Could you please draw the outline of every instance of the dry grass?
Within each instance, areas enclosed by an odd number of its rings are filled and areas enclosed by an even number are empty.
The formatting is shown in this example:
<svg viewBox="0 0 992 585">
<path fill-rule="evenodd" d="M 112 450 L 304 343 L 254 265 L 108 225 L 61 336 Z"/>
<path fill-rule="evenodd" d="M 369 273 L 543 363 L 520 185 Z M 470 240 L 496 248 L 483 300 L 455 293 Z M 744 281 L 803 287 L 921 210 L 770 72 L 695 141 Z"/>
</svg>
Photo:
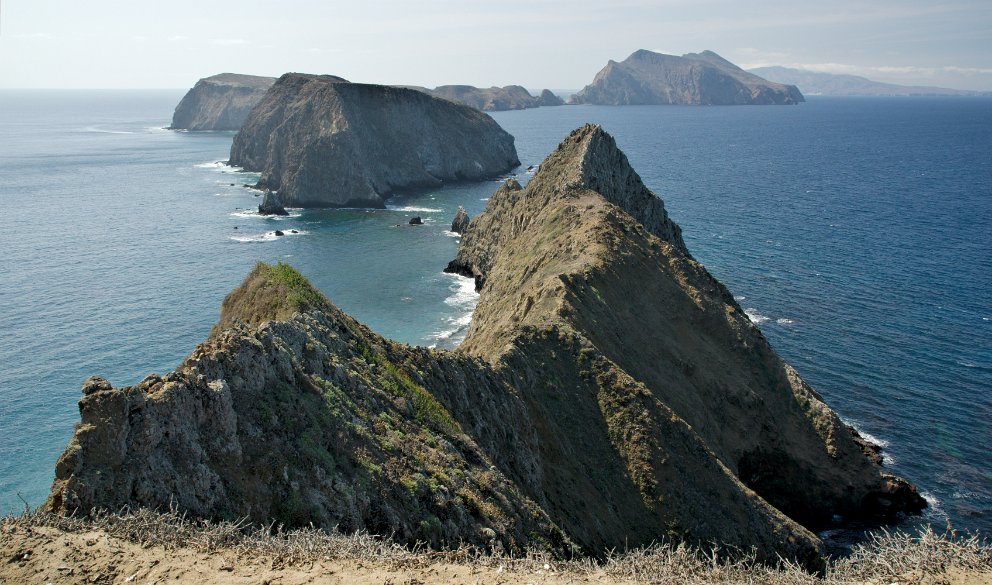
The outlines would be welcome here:
<svg viewBox="0 0 992 585">
<path fill-rule="evenodd" d="M 665 544 L 609 555 L 604 560 L 582 559 L 564 561 L 537 551 L 518 557 L 490 554 L 470 545 L 442 552 L 419 546 L 411 548 L 394 543 L 389 538 L 362 533 L 348 535 L 311 528 L 283 531 L 280 526 L 250 526 L 243 522 L 208 522 L 173 511 L 165 513 L 142 510 L 123 510 L 117 513 L 97 512 L 89 517 L 68 517 L 35 511 L 1 519 L 0 530 L 7 533 L 46 527 L 69 533 L 103 532 L 110 536 L 145 547 L 160 546 L 167 550 L 190 549 L 200 553 L 232 553 L 241 558 L 268 558 L 274 566 L 303 566 L 321 561 L 364 561 L 389 570 L 419 569 L 439 563 L 503 570 L 507 575 L 540 572 L 577 578 L 599 575 L 620 582 L 681 585 L 698 584 L 830 584 L 912 582 L 933 582 L 932 577 L 955 571 L 988 576 L 992 571 L 992 545 L 974 535 L 959 535 L 950 529 L 941 535 L 928 527 L 915 534 L 881 531 L 856 547 L 849 557 L 830 562 L 825 575 L 815 576 L 784 560 L 776 568 L 756 562 L 753 555 L 716 548 L 704 550 L 680 544 Z"/>
</svg>

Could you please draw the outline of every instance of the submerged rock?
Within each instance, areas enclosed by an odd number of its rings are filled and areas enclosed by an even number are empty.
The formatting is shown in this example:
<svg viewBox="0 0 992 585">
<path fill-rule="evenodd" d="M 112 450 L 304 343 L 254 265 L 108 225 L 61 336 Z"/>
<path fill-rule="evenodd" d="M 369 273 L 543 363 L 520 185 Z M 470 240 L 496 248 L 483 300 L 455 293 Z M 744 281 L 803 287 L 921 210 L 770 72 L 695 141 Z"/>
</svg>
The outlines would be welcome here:
<svg viewBox="0 0 992 585">
<path fill-rule="evenodd" d="M 823 568 L 822 544 L 813 533 L 837 515 L 861 519 L 911 500 L 902 484 L 882 474 L 820 397 L 772 349 L 725 288 L 691 257 L 661 201 L 644 186 L 610 136 L 597 126 L 585 126 L 564 139 L 525 188 L 510 179 L 492 195 L 485 211 L 469 224 L 450 269 L 476 278 L 481 293 L 467 338 L 456 352 L 410 347 L 384 339 L 339 310 L 291 267 L 259 265 L 223 302 L 220 321 L 207 339 L 172 373 L 129 388 L 111 388 L 97 380 L 80 401 L 81 421 L 59 462 L 47 508 L 60 513 L 126 506 L 173 507 L 197 516 L 360 530 L 446 547 L 465 543 L 516 553 L 529 546 L 592 554 L 669 539 L 754 549 L 760 560 L 794 559 L 811 570 Z"/>
<path fill-rule="evenodd" d="M 293 207 L 384 207 L 384 199 L 398 190 L 436 188 L 448 181 L 479 180 L 497 175 L 519 165 L 512 138 L 492 118 L 473 109 L 408 89 L 376 85 L 340 83 L 338 78 L 291 73 L 281 77 L 254 110 L 234 139 L 230 163 L 262 174 L 257 187 L 278 190 L 284 204 Z"/>
<path fill-rule="evenodd" d="M 421 217 L 419 216 L 415 216 L 409 220 L 409 225 L 423 225 L 424 223 Z"/>
<path fill-rule="evenodd" d="M 740 68 L 711 51 L 678 57 L 639 49 L 622 62 L 610 61 L 595 77 L 592 83 L 570 98 L 570 103 L 609 105 L 654 105 L 663 104 L 697 105 L 794 104 L 806 101 L 796 86 L 770 82 Z"/>
<path fill-rule="evenodd" d="M 170 128 L 176 130 L 207 131 L 238 130 L 246 119 L 251 110 L 264 96 L 269 87 L 275 82 L 275 78 L 228 73 L 223 73 L 199 80 L 177 105 Z"/>
<path fill-rule="evenodd" d="M 470 223 L 470 219 L 463 206 L 459 206 L 458 210 L 451 224 L 451 231 L 459 234 L 463 233 Z"/>
</svg>

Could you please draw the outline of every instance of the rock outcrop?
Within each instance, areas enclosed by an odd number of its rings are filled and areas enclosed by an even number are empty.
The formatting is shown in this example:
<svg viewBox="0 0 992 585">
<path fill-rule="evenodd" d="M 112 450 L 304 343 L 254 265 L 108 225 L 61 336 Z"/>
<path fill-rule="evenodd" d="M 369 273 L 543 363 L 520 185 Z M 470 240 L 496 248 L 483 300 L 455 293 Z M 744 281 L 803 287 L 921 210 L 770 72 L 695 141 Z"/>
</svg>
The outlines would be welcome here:
<svg viewBox="0 0 992 585">
<path fill-rule="evenodd" d="M 492 195 L 485 211 L 470 222 L 450 269 L 476 277 L 481 296 L 466 341 L 454 352 L 405 346 L 386 340 L 339 311 L 288 265 L 259 266 L 224 301 L 218 326 L 175 372 L 122 389 L 90 378 L 80 401 L 81 422 L 59 462 L 47 508 L 64 513 L 125 506 L 177 507 L 194 515 L 368 531 L 440 546 L 466 542 L 493 549 L 547 548 L 565 555 L 645 545 L 663 538 L 698 543 L 716 542 L 756 551 L 760 559 L 791 558 L 814 570 L 823 567 L 822 545 L 813 532 L 838 514 L 853 518 L 897 515 L 925 505 L 910 484 L 882 473 L 816 393 L 776 355 L 727 290 L 687 253 L 678 228 L 602 128 L 588 125 L 572 133 L 545 161 L 525 189 L 510 179 Z"/>
<path fill-rule="evenodd" d="M 170 129 L 177 130 L 204 131 L 235 131 L 239 129 L 253 108 L 264 96 L 276 78 L 227 73 L 217 75 L 201 79 L 187 93 L 176 107 Z"/>
<path fill-rule="evenodd" d="M 384 199 L 396 191 L 437 187 L 448 181 L 479 180 L 504 173 L 519 164 L 512 136 L 500 128 L 492 118 L 475 110 L 410 89 L 376 85 L 341 83 L 333 77 L 290 73 L 282 76 L 253 111 L 234 139 L 229 163 L 261 173 L 258 187 L 279 191 L 283 203 L 290 207 L 384 207 Z"/>
<path fill-rule="evenodd" d="M 460 234 L 464 233 L 470 222 L 470 218 L 465 210 L 463 206 L 459 206 L 451 225 L 451 231 Z"/>
<path fill-rule="evenodd" d="M 258 213 L 261 215 L 280 215 L 284 216 L 288 214 L 279 197 L 277 192 L 269 191 L 265 191 L 262 202 L 258 207 Z"/>
<path fill-rule="evenodd" d="M 592 83 L 570 98 L 570 103 L 608 105 L 768 105 L 795 104 L 806 100 L 795 86 L 772 83 L 740 68 L 711 51 L 676 56 L 638 50 L 621 62 L 610 61 L 595 77 Z"/>
<path fill-rule="evenodd" d="M 539 105 L 543 107 L 551 107 L 564 105 L 564 100 L 548 89 L 544 89 L 538 99 L 539 101 Z"/>
</svg>

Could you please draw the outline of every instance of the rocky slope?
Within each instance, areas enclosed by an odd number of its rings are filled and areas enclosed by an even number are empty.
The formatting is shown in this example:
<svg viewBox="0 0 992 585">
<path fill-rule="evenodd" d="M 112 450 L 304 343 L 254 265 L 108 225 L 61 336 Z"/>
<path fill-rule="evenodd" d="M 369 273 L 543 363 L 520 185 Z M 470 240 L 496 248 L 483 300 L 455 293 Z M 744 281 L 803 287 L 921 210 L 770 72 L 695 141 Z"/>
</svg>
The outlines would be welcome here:
<svg viewBox="0 0 992 585">
<path fill-rule="evenodd" d="M 883 473 L 813 390 L 774 353 L 725 288 L 692 259 L 660 200 L 646 189 L 610 136 L 594 125 L 576 130 L 546 159 L 526 188 L 510 180 L 494 192 L 484 213 L 471 220 L 449 269 L 476 277 L 482 293 L 467 339 L 455 352 L 406 347 L 381 338 L 334 307 L 289 266 L 259 266 L 224 302 L 221 319 L 209 338 L 174 372 L 121 389 L 95 378 L 84 382 L 80 424 L 59 463 L 47 508 L 62 513 L 123 506 L 176 507 L 200 516 L 367 530 L 444 546 L 462 542 L 511 551 L 533 546 L 559 551 L 600 554 L 611 548 L 641 546 L 663 538 L 755 548 L 761 559 L 792 558 L 811 568 L 823 567 L 822 546 L 811 530 L 824 527 L 835 514 L 886 519 L 924 505 L 910 485 Z"/>
<path fill-rule="evenodd" d="M 262 173 L 258 187 L 278 191 L 283 204 L 288 207 L 384 207 L 384 199 L 397 190 L 439 187 L 444 181 L 477 180 L 500 174 L 519 164 L 512 137 L 500 128 L 490 117 L 472 109 L 410 89 L 376 85 L 341 83 L 333 77 L 290 73 L 282 76 L 256 107 L 234 139 L 229 163 Z"/>
<path fill-rule="evenodd" d="M 908 86 L 874 81 L 860 76 L 819 72 L 776 66 L 748 69 L 749 72 L 774 82 L 795 85 L 806 95 L 849 96 L 915 96 L 938 95 L 990 95 L 990 92 L 983 92 L 926 86 Z"/>
<path fill-rule="evenodd" d="M 676 56 L 638 50 L 621 62 L 610 61 L 595 77 L 592 83 L 570 98 L 570 103 L 608 105 L 697 105 L 794 104 L 805 101 L 799 90 L 794 86 L 773 83 L 745 71 L 711 51 Z"/>
<path fill-rule="evenodd" d="M 223 73 L 199 80 L 177 105 L 170 128 L 176 130 L 205 131 L 238 130 L 248 116 L 251 110 L 264 96 L 269 87 L 275 82 L 275 78 L 228 73 Z"/>
</svg>

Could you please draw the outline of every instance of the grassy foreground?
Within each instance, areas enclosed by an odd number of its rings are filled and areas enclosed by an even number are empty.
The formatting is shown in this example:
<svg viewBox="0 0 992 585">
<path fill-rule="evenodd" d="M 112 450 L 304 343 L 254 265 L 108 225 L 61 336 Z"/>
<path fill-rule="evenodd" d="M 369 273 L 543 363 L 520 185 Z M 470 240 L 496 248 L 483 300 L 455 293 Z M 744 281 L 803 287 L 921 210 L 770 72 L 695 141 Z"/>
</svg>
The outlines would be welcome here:
<svg viewBox="0 0 992 585">
<path fill-rule="evenodd" d="M 755 563 L 748 555 L 718 549 L 706 552 L 681 545 L 660 545 L 612 555 L 602 561 L 584 560 L 560 561 L 537 552 L 515 558 L 493 555 L 468 546 L 448 551 L 401 547 L 384 538 L 361 533 L 343 536 L 309 528 L 285 532 L 276 527 L 252 527 L 230 522 L 212 523 L 178 514 L 141 511 L 97 514 L 91 518 L 70 518 L 37 512 L 4 518 L 0 524 L 0 583 L 123 583 L 192 582 L 215 584 L 238 583 L 446 583 L 653 583 L 664 584 L 743 583 L 782 584 L 923 583 L 992 584 L 992 545 L 976 537 L 934 533 L 929 527 L 914 535 L 898 532 L 882 532 L 866 543 L 857 547 L 851 557 L 830 562 L 825 576 L 814 576 L 787 562 L 776 568 Z"/>
</svg>

